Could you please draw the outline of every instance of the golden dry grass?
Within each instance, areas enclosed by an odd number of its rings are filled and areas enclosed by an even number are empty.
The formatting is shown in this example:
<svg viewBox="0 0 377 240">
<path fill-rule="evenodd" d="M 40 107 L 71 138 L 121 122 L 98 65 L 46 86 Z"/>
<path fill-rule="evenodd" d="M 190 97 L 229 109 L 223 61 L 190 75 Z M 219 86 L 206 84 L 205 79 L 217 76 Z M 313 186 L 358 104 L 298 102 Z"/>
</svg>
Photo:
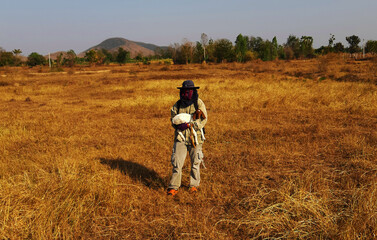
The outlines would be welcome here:
<svg viewBox="0 0 377 240">
<path fill-rule="evenodd" d="M 330 55 L 325 59 L 285 62 L 281 61 L 265 63 L 258 61 L 246 64 L 196 65 L 181 66 L 135 65 L 66 69 L 65 74 L 44 69 L 0 68 L 0 239 L 261 239 L 372 239 L 377 237 L 377 94 L 375 61 L 356 62 Z M 199 94 L 207 105 L 209 117 L 204 153 L 207 169 L 202 170 L 202 181 L 200 192 L 193 196 L 183 186 L 176 198 L 168 198 L 165 191 L 170 178 L 171 169 L 170 161 L 173 133 L 169 120 L 171 107 L 178 98 L 177 87 L 186 79 L 192 79 L 201 87 Z M 188 186 L 189 165 L 187 160 L 184 171 L 183 185 Z"/>
</svg>

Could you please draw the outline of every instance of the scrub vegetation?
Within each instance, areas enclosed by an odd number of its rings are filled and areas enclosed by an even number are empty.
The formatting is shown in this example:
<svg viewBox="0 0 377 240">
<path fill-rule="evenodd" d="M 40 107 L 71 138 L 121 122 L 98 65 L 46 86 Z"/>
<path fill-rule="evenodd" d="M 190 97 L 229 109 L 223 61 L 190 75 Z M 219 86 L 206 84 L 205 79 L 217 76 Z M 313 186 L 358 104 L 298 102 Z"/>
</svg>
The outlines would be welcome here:
<svg viewBox="0 0 377 240">
<path fill-rule="evenodd" d="M 21 67 L 0 67 L 0 239 L 288 239 L 375 239 L 377 235 L 377 80 L 375 60 L 357 61 L 330 54 L 316 59 L 264 62 L 257 60 L 247 63 L 171 65 L 158 64 L 142 65 L 133 64 L 67 68 L 59 72 L 52 72 L 46 67 L 25 68 Z M 173 143 L 173 130 L 170 123 L 170 108 L 178 98 L 178 88 L 185 79 L 191 79 L 200 87 L 199 96 L 205 102 L 208 112 L 204 150 L 206 168 L 201 171 L 202 182 L 198 194 L 188 194 L 189 157 L 184 167 L 183 186 L 175 197 L 167 197 L 166 190 L 171 174 L 170 156 Z"/>
</svg>

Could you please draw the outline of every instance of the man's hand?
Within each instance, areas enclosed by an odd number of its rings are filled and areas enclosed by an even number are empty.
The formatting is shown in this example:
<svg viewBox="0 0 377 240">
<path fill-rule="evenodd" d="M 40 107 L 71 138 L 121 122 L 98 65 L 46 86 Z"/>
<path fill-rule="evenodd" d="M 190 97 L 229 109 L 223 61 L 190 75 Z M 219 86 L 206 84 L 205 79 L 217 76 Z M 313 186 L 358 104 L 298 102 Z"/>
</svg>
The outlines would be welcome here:
<svg viewBox="0 0 377 240">
<path fill-rule="evenodd" d="M 190 127 L 190 124 L 188 123 L 181 123 L 183 124 L 176 125 L 176 129 L 183 131 Z"/>
</svg>

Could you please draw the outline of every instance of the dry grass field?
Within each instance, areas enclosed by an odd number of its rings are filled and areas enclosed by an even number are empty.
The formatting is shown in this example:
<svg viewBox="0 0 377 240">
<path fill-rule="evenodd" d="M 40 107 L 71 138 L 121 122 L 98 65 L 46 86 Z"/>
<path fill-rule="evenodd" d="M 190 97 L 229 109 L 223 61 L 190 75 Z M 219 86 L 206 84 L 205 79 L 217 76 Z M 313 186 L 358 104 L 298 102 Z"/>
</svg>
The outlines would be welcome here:
<svg viewBox="0 0 377 240">
<path fill-rule="evenodd" d="M 137 65 L 86 67 L 67 69 L 63 72 L 50 72 L 48 68 L 0 68 L 0 239 L 377 239 L 377 61 L 354 61 L 335 56 L 329 56 L 313 60 L 237 63 L 213 65 Z M 203 169 L 200 191 L 196 195 L 188 194 L 189 160 L 185 163 L 182 188 L 174 198 L 165 195 L 171 172 L 170 156 L 173 143 L 173 130 L 170 124 L 170 108 L 178 98 L 177 86 L 187 79 L 192 79 L 200 87 L 199 94 L 206 104 L 208 112 L 207 139 L 203 147 L 207 169 Z"/>
</svg>

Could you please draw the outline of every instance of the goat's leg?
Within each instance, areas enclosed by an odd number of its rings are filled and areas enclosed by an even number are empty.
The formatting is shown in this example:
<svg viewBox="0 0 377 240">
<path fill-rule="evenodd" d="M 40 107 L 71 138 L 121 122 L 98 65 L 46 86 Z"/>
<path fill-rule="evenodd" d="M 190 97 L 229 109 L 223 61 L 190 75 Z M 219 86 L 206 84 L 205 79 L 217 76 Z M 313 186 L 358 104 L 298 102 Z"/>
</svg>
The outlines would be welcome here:
<svg viewBox="0 0 377 240">
<path fill-rule="evenodd" d="M 193 129 L 192 130 L 194 137 L 196 145 L 198 144 L 198 140 L 196 131 Z"/>
<path fill-rule="evenodd" d="M 195 141 L 193 136 L 194 130 L 191 124 L 190 127 L 190 139 L 193 147 L 195 148 L 196 146 L 196 141 Z"/>
<path fill-rule="evenodd" d="M 178 133 L 182 138 L 184 142 L 185 140 L 185 138 L 182 132 L 181 132 L 179 129 Z"/>
</svg>

